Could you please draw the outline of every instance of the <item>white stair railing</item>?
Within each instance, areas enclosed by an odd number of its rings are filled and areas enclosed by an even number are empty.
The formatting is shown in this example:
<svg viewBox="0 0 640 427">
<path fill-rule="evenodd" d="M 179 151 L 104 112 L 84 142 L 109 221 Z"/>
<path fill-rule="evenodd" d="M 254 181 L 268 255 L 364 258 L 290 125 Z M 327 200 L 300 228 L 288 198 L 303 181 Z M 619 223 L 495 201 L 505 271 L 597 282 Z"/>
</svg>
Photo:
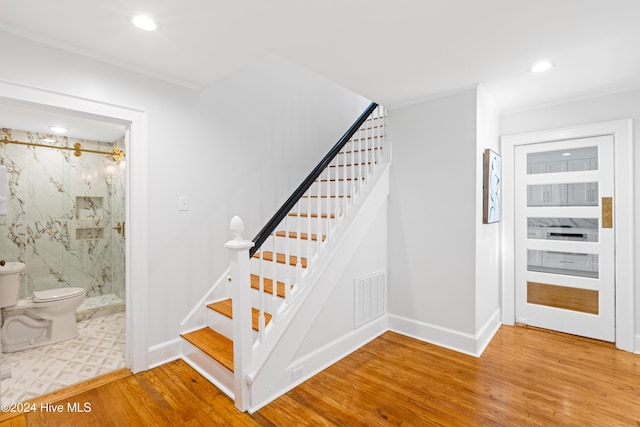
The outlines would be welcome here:
<svg viewBox="0 0 640 427">
<path fill-rule="evenodd" d="M 244 227 L 239 217 L 234 217 L 230 225 L 235 238 L 225 245 L 231 252 L 231 268 L 234 358 L 234 388 L 236 407 L 244 412 L 248 406 L 248 374 L 252 369 L 253 352 L 269 337 L 266 322 L 266 313 L 272 315 L 269 325 L 277 323 L 283 315 L 282 310 L 291 308 L 292 290 L 303 285 L 303 278 L 308 272 L 312 259 L 320 259 L 324 247 L 360 194 L 380 161 L 384 136 L 384 125 L 379 124 L 384 118 L 384 108 L 376 106 L 359 129 L 352 133 L 352 138 L 342 144 L 342 151 L 334 153 L 333 157 L 313 179 L 313 183 L 300 194 L 294 204 L 271 229 L 268 236 L 251 241 L 243 240 L 241 236 Z M 254 342 L 252 326 L 251 262 L 258 263 L 254 271 L 259 274 L 258 319 L 258 339 Z M 268 309 L 265 301 L 265 275 L 271 275 L 272 287 Z M 278 294 L 278 278 L 284 281 L 284 301 Z M 272 248 L 272 261 L 265 260 L 265 252 L 264 248 Z M 278 256 L 283 251 L 284 263 L 279 263 Z M 252 249 L 257 240 L 261 246 L 258 250 Z M 307 242 L 306 246 L 302 238 L 304 228 Z M 272 262 L 271 268 L 267 267 L 266 262 Z M 306 206 L 307 212 L 301 212 Z M 302 202 L 307 197 L 307 203 Z"/>
</svg>

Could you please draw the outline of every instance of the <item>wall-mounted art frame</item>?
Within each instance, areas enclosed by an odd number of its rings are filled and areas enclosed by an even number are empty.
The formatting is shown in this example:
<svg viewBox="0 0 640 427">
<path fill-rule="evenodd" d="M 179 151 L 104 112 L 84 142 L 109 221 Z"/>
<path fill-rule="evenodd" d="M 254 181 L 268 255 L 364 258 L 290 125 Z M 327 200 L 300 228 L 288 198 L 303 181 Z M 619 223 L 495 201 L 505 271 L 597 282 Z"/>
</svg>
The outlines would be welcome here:
<svg viewBox="0 0 640 427">
<path fill-rule="evenodd" d="M 500 197 L 501 175 L 501 156 L 489 149 L 485 149 L 483 156 L 483 223 L 488 224 L 500 221 Z"/>
</svg>

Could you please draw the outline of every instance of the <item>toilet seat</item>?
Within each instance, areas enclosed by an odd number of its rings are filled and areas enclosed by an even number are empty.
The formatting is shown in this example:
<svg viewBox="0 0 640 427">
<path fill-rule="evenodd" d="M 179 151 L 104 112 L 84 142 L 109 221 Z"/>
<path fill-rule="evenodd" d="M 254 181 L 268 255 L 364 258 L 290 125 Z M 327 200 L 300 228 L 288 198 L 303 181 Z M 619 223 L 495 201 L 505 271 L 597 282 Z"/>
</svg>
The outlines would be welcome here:
<svg viewBox="0 0 640 427">
<path fill-rule="evenodd" d="M 67 299 L 80 295 L 84 292 L 83 288 L 72 287 L 63 288 L 53 289 L 41 291 L 33 291 L 33 302 L 40 303 L 44 302 L 48 302 Z"/>
</svg>

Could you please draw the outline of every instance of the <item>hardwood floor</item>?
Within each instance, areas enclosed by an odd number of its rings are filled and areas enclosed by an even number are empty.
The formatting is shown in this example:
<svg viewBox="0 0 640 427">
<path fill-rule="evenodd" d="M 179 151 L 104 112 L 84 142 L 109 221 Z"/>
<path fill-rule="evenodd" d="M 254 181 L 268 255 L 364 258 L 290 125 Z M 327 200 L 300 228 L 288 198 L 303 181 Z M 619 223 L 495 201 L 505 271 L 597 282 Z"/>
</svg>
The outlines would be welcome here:
<svg viewBox="0 0 640 427">
<path fill-rule="evenodd" d="M 50 403 L 63 405 L 64 412 L 37 411 L 5 420 L 0 426 L 124 425 L 165 426 L 257 425 L 268 426 L 332 425 L 441 425 L 452 426 L 495 425 L 513 426 L 590 425 L 615 426 L 640 425 L 640 356 L 616 350 L 612 344 L 531 328 L 502 326 L 480 359 L 388 332 L 252 415 L 236 412 L 232 401 L 182 361 L 176 361 L 148 371 L 126 377 L 66 399 Z M 86 402 L 90 405 L 90 412 L 69 412 L 67 404 L 83 407 Z"/>
</svg>

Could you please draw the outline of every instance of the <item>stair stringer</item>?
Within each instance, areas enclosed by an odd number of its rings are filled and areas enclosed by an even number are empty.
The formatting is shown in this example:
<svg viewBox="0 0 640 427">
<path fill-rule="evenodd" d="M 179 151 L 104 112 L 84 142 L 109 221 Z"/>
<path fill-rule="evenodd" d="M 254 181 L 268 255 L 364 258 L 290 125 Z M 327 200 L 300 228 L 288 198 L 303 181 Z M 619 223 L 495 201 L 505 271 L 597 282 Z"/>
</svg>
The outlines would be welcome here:
<svg viewBox="0 0 640 427">
<path fill-rule="evenodd" d="M 284 313 L 267 336 L 264 345 L 258 343 L 254 349 L 253 369 L 247 379 L 250 390 L 249 412 L 254 412 L 281 395 L 297 384 L 292 383 L 290 366 L 299 349 L 334 290 L 376 219 L 381 208 L 385 207 L 389 191 L 389 163 L 381 165 L 380 171 L 370 177 L 370 183 L 363 188 L 363 192 L 326 245 L 322 252 L 327 255 L 316 264 L 290 303 L 286 303 L 282 308 Z M 336 360 L 326 360 L 322 365 L 327 366 Z"/>
</svg>

